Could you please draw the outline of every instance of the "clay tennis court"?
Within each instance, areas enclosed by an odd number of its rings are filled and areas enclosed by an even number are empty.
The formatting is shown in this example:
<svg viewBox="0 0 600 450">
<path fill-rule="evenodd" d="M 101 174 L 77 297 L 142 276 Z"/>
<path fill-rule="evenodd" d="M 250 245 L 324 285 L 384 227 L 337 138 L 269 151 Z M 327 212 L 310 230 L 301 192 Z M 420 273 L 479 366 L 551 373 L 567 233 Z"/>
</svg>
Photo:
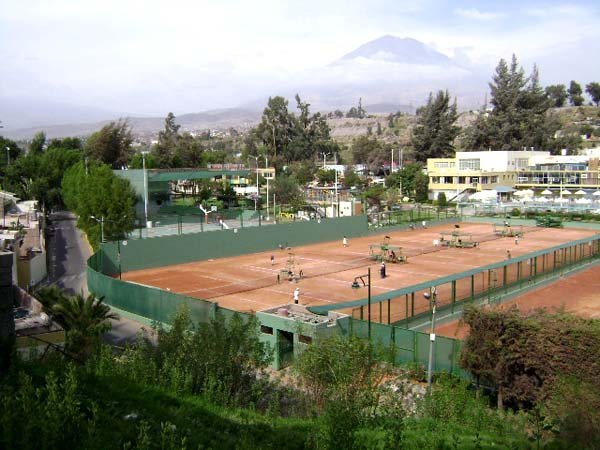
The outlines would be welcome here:
<svg viewBox="0 0 600 450">
<path fill-rule="evenodd" d="M 381 235 L 350 239 L 348 248 L 343 246 L 341 233 L 339 241 L 279 249 L 279 242 L 274 242 L 272 251 L 127 272 L 122 275 L 123 280 L 152 286 L 193 297 L 216 302 L 222 307 L 249 313 L 293 302 L 293 291 L 297 286 L 300 290 L 300 303 L 308 306 L 327 305 L 367 298 L 367 288 L 352 289 L 351 284 L 356 276 L 365 274 L 370 266 L 372 275 L 371 288 L 374 296 L 426 281 L 505 260 L 509 249 L 513 257 L 594 235 L 595 231 L 582 229 L 564 229 L 524 228 L 524 235 L 516 244 L 514 238 L 494 236 L 491 224 L 460 223 L 460 233 L 472 234 L 472 239 L 481 243 L 476 248 L 459 248 L 435 247 L 433 241 L 440 238 L 440 232 L 453 232 L 453 224 L 438 225 L 430 228 L 392 232 L 384 230 Z M 379 275 L 379 264 L 371 259 L 369 245 L 380 243 L 386 235 L 390 236 L 390 245 L 402 247 L 402 253 L 408 256 L 408 263 L 387 264 L 387 277 L 383 280 Z M 392 301 L 390 314 L 381 310 L 381 304 L 372 307 L 372 320 L 385 322 L 402 320 L 405 316 L 404 297 L 401 301 Z M 303 277 L 297 281 L 287 281 L 286 273 L 290 257 L 294 262 L 294 272 L 303 271 Z M 428 304 L 420 299 L 414 306 L 416 312 L 428 310 Z M 350 308 L 341 312 L 354 313 Z M 275 264 L 271 264 L 271 255 L 275 258 Z"/>
<path fill-rule="evenodd" d="M 551 313 L 560 308 L 567 312 L 587 318 L 600 318 L 600 267 L 596 266 L 561 279 L 557 281 L 526 293 L 496 306 L 497 309 L 505 309 L 514 305 L 518 307 L 521 312 L 527 313 L 539 308 L 545 308 Z M 468 327 L 458 321 L 453 321 L 436 327 L 436 333 L 444 336 L 462 338 L 466 337 L 469 331 Z"/>
</svg>

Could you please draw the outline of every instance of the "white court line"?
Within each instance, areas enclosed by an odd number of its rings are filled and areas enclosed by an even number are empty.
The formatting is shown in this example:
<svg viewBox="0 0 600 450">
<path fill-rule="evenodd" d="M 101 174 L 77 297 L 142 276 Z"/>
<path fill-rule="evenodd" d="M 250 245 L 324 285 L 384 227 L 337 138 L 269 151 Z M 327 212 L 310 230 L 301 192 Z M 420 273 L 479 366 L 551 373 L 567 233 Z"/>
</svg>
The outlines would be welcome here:
<svg viewBox="0 0 600 450">
<path fill-rule="evenodd" d="M 243 297 L 236 295 L 235 299 L 233 300 L 242 300 L 245 302 L 253 303 L 266 306 L 266 307 L 270 307 L 274 306 L 270 303 L 267 303 Z"/>
</svg>

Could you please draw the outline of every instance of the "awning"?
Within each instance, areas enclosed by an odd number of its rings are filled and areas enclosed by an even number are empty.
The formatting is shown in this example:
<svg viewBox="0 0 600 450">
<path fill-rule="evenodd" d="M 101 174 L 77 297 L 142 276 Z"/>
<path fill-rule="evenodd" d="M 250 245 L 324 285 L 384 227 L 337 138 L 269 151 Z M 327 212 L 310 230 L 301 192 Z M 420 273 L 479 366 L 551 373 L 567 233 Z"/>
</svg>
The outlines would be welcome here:
<svg viewBox="0 0 600 450">
<path fill-rule="evenodd" d="M 515 189 L 509 186 L 501 185 L 497 186 L 493 189 L 498 193 L 507 193 L 514 192 L 515 190 Z"/>
</svg>

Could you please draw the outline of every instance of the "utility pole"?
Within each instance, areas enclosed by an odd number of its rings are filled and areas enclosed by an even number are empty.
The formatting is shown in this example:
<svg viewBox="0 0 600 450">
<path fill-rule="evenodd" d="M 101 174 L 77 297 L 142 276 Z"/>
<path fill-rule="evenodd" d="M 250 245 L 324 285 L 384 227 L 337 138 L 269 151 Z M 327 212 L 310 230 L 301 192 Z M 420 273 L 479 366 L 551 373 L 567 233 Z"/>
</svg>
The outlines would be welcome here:
<svg viewBox="0 0 600 450">
<path fill-rule="evenodd" d="M 259 177 L 258 156 L 250 155 L 249 154 L 250 157 L 255 159 L 256 165 L 256 187 L 257 191 L 255 199 L 255 211 L 257 211 L 257 204 L 259 193 Z"/>
<path fill-rule="evenodd" d="M 335 190 L 335 199 L 336 205 L 335 209 L 336 213 L 336 217 L 339 217 L 339 207 L 338 186 L 338 181 L 337 160 L 337 153 L 338 152 L 334 153 L 335 157 L 335 169 L 334 167 L 335 173 L 335 182 L 334 186 Z"/>
<path fill-rule="evenodd" d="M 424 295 L 425 298 L 430 301 L 430 305 L 432 313 L 431 321 L 430 340 L 427 381 L 428 385 L 428 393 L 431 394 L 432 384 L 433 363 L 434 349 L 436 336 L 435 333 L 435 325 L 436 305 L 437 295 L 436 288 L 434 285 L 429 292 L 425 292 Z"/>
<path fill-rule="evenodd" d="M 267 217 L 267 220 L 270 220 L 269 213 L 269 178 L 270 178 L 266 172 L 265 171 L 266 179 L 266 205 L 267 209 L 266 213 Z M 265 169 L 268 169 L 268 158 L 265 154 Z"/>
<path fill-rule="evenodd" d="M 141 153 L 142 155 L 143 162 L 144 196 L 144 202 L 145 224 L 146 229 L 148 226 L 148 185 L 146 165 L 145 161 L 145 157 L 148 152 L 146 151 L 142 151 Z"/>
</svg>

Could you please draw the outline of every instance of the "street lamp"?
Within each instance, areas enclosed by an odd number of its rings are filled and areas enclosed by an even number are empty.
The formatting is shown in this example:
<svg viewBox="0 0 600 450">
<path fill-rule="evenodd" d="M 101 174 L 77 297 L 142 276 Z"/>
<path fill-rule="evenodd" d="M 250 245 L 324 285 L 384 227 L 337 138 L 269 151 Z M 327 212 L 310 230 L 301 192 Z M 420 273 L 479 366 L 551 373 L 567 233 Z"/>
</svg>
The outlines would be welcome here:
<svg viewBox="0 0 600 450">
<path fill-rule="evenodd" d="M 430 307 L 432 311 L 430 338 L 429 356 L 428 363 L 428 373 L 427 377 L 428 387 L 428 392 L 431 393 L 432 382 L 433 360 L 434 349 L 435 341 L 435 319 L 437 298 L 437 294 L 436 287 L 434 286 L 430 288 L 430 292 L 424 292 L 423 294 L 424 298 L 430 302 Z"/>
<path fill-rule="evenodd" d="M 249 157 L 254 158 L 256 163 L 256 187 L 257 191 L 255 199 L 255 212 L 257 209 L 257 201 L 259 193 L 259 181 L 258 162 L 259 156 L 249 155 Z"/>
<path fill-rule="evenodd" d="M 334 153 L 335 159 L 335 168 L 334 166 L 335 174 L 335 180 L 334 184 L 335 192 L 335 199 L 336 205 L 335 209 L 336 217 L 339 217 L 339 207 L 338 186 L 338 181 L 337 160 L 337 153 L 338 152 Z"/>
<path fill-rule="evenodd" d="M 90 218 L 100 223 L 101 231 L 101 243 L 103 243 L 105 242 L 104 233 L 104 216 L 97 218 L 95 216 L 91 215 Z"/>
<path fill-rule="evenodd" d="M 10 147 L 7 146 L 6 148 L 7 156 L 7 166 L 10 165 Z"/>
<path fill-rule="evenodd" d="M 145 156 L 150 152 L 146 151 L 141 151 L 142 158 L 143 162 L 143 166 L 144 188 L 144 206 L 145 222 L 145 226 L 148 227 L 148 183 L 146 165 L 145 160 Z"/>
<path fill-rule="evenodd" d="M 326 167 L 326 157 L 331 155 L 331 153 L 327 152 L 320 152 L 321 155 L 323 155 L 323 169 L 327 168 Z"/>
<path fill-rule="evenodd" d="M 368 287 L 368 307 L 367 311 L 368 325 L 368 339 L 370 345 L 371 339 L 371 269 L 369 266 L 367 274 L 356 276 L 351 284 L 351 288 L 356 289 L 360 288 L 361 284 L 357 281 L 360 280 L 363 287 Z M 368 279 L 365 283 L 365 276 Z"/>
<path fill-rule="evenodd" d="M 266 180 L 266 205 L 267 211 L 266 209 L 267 220 L 270 220 L 269 213 L 269 177 L 270 179 L 269 174 L 265 172 Z M 264 155 L 265 161 L 265 169 L 268 169 L 268 158 L 266 154 Z"/>
</svg>

